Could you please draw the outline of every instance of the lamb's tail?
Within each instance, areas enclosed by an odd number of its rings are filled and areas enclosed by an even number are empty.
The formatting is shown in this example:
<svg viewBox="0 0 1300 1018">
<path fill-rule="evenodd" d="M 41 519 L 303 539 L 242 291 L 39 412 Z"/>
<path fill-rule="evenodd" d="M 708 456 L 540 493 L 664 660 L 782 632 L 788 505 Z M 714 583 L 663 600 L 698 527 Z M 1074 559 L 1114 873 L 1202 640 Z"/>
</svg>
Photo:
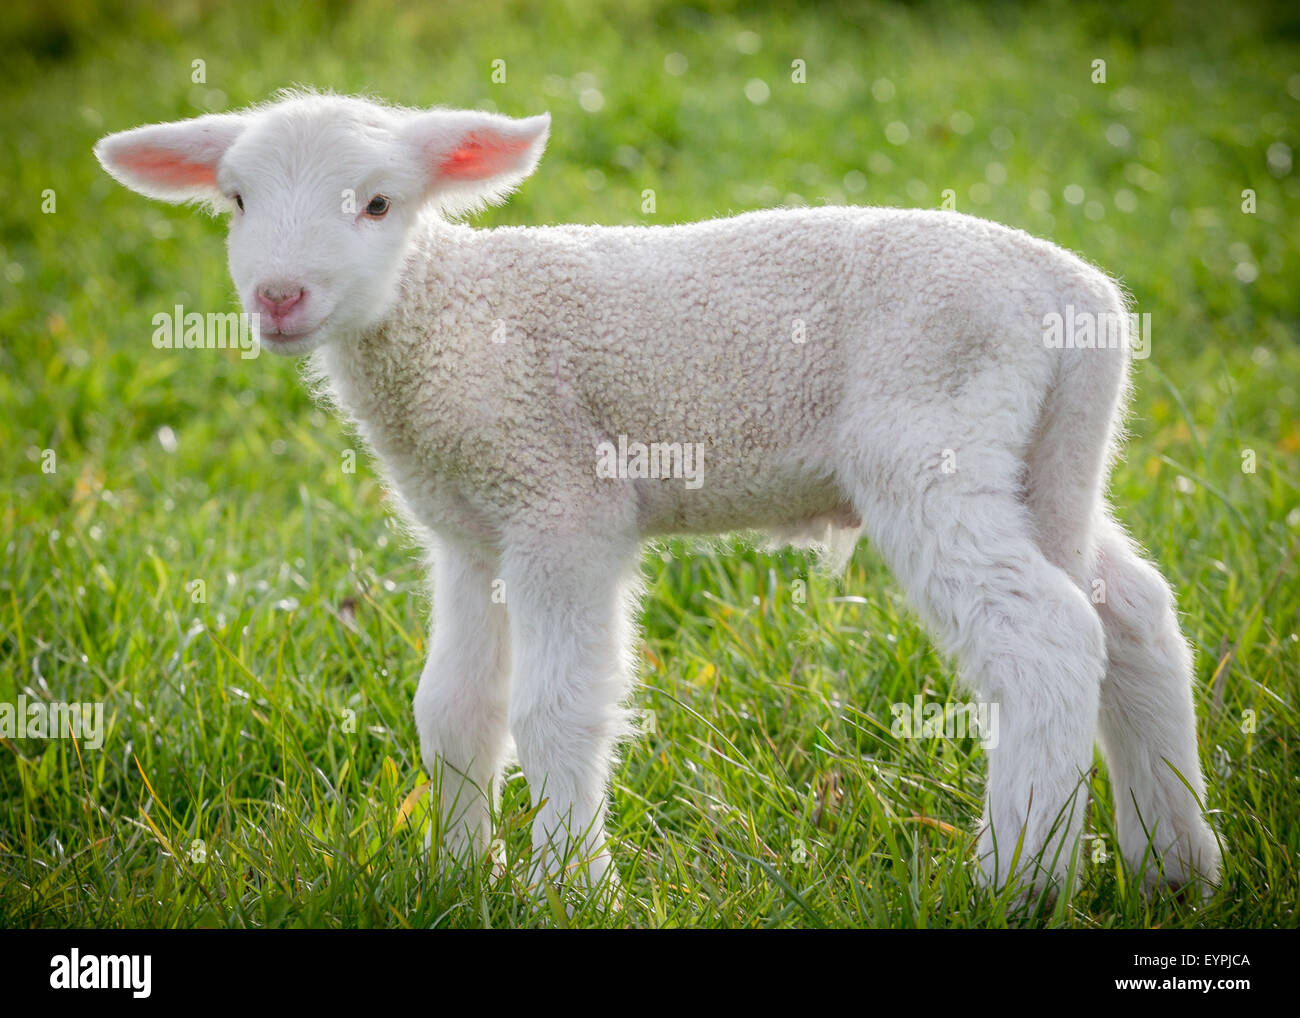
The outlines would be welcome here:
<svg viewBox="0 0 1300 1018">
<path fill-rule="evenodd" d="M 1067 284 L 1053 291 L 1064 296 L 1063 306 L 1055 311 L 1060 317 L 1063 345 L 1045 351 L 1058 359 L 1055 379 L 1044 401 L 1027 460 L 1026 499 L 1035 525 L 1039 546 L 1048 560 L 1066 571 L 1087 592 L 1092 580 L 1098 530 L 1108 517 L 1105 493 L 1109 472 L 1122 434 L 1122 417 L 1128 394 L 1128 369 L 1133 345 L 1127 301 L 1118 286 L 1105 275 L 1079 262 L 1070 266 Z"/>
</svg>

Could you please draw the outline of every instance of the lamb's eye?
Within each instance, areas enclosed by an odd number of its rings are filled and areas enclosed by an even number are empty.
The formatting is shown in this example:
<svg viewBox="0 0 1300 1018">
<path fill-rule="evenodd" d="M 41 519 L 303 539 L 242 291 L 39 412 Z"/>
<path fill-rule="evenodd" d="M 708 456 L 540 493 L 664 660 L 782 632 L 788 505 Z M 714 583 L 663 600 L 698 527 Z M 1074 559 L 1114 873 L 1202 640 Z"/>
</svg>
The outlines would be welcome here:
<svg viewBox="0 0 1300 1018">
<path fill-rule="evenodd" d="M 233 197 L 238 208 L 241 212 L 244 211 L 244 203 L 241 195 L 237 193 Z"/>
<path fill-rule="evenodd" d="M 382 195 L 376 195 L 370 201 L 365 209 L 365 214 L 375 218 L 382 218 L 389 210 L 391 204 L 390 199 Z"/>
</svg>

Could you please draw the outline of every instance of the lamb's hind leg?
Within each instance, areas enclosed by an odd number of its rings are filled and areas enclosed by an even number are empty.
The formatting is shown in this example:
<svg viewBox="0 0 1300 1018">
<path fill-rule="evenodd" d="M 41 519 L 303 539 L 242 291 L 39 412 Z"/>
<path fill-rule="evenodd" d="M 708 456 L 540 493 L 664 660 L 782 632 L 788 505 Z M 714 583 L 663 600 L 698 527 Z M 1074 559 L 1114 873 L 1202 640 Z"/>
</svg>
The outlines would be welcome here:
<svg viewBox="0 0 1300 1018">
<path fill-rule="evenodd" d="M 1119 378 L 1114 376 L 1098 395 L 1084 386 L 1059 390 L 1049 405 L 1029 459 L 1028 501 L 1039 545 L 1048 559 L 1066 571 L 1095 606 L 1105 632 L 1107 671 L 1101 690 L 1098 736 L 1113 788 L 1121 852 L 1134 873 L 1142 872 L 1144 887 L 1151 890 L 1162 874 L 1169 883 L 1182 884 L 1194 873 L 1215 880 L 1220 851 L 1196 801 L 1204 802 L 1205 786 L 1198 761 L 1192 695 L 1192 658 L 1177 621 L 1170 588 L 1155 566 L 1143 559 L 1104 506 L 1102 491 Z M 1121 368 L 1094 358 L 1080 365 L 1103 377 Z"/>
<path fill-rule="evenodd" d="M 1102 690 L 1099 735 L 1114 791 L 1120 848 L 1133 871 L 1143 873 L 1143 885 L 1150 890 L 1160 879 L 1176 887 L 1199 875 L 1209 882 L 1201 889 L 1208 894 L 1218 876 L 1221 851 L 1201 811 L 1207 793 L 1198 758 L 1192 689 L 1193 678 L 1192 655 L 1178 624 L 1170 588 L 1158 570 L 1141 556 L 1117 524 L 1107 518 L 1099 529 L 1097 571 L 1098 611 L 1105 627 L 1109 664 Z"/>
<path fill-rule="evenodd" d="M 985 874 L 998 887 L 1022 876 L 1038 891 L 1052 883 L 1063 891 L 1081 829 L 1105 657 L 1102 628 L 1096 612 L 1066 573 L 1046 560 L 1034 540 L 1026 508 L 1017 495 L 1020 464 L 1006 449 L 955 448 L 954 471 L 945 473 L 941 450 L 894 450 L 868 470 L 857 500 L 869 534 L 942 646 L 957 657 L 963 684 L 998 712 L 995 730 L 987 736 L 988 792 L 978 855 Z"/>
<path fill-rule="evenodd" d="M 415 696 L 414 709 L 424 765 L 438 784 L 444 849 L 453 857 L 486 851 L 490 836 L 491 801 L 508 742 L 509 655 L 508 622 L 505 605 L 493 601 L 494 570 L 487 561 L 446 545 L 435 550 L 434 617 L 430 652 Z"/>
</svg>

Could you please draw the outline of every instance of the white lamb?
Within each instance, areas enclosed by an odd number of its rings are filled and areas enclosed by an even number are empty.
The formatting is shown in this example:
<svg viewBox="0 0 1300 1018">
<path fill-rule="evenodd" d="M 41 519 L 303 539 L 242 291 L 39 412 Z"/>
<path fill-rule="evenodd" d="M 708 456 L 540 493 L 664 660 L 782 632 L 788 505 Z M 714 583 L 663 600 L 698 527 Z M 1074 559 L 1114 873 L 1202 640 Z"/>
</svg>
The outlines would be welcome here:
<svg viewBox="0 0 1300 1018">
<path fill-rule="evenodd" d="M 863 528 L 977 698 L 1001 706 L 978 854 L 988 881 L 1064 890 L 1079 837 L 1096 736 L 1114 785 L 1122 854 L 1149 887 L 1217 877 L 1220 849 L 1201 811 L 1205 793 L 1194 729 L 1192 661 L 1167 584 L 1113 520 L 1103 495 L 1125 398 L 1128 349 L 1044 341 L 1050 314 L 1126 322 L 1126 302 L 1114 282 L 1073 255 L 1021 232 L 952 212 L 840 207 L 766 211 L 680 226 L 469 229 L 448 219 L 504 197 L 535 168 L 548 136 L 549 116 L 516 120 L 480 112 L 398 109 L 364 99 L 292 92 L 257 108 L 110 134 L 95 153 L 121 183 L 150 197 L 230 212 L 229 267 L 246 311 L 260 313 L 263 346 L 281 354 L 312 354 L 314 369 L 381 461 L 406 516 L 428 541 L 435 569 L 433 640 L 413 706 L 425 764 L 441 778 L 443 831 L 456 851 L 487 849 L 492 795 L 513 741 L 536 804 L 533 864 L 614 880 L 604 827 L 610 764 L 626 728 L 641 544 L 646 536 L 754 529 L 851 548 Z M 658 469 L 609 470 L 610 450 L 640 450 L 656 442 Z M 694 452 L 695 484 L 682 476 L 681 458 Z"/>
</svg>

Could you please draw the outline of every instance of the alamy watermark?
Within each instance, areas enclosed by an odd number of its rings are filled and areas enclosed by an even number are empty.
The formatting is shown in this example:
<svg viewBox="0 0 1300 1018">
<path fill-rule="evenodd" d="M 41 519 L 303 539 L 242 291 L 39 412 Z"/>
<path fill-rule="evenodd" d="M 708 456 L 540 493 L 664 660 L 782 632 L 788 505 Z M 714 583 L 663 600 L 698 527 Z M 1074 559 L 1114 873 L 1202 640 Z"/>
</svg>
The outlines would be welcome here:
<svg viewBox="0 0 1300 1018">
<path fill-rule="evenodd" d="M 47 702 L 39 699 L 31 700 L 20 694 L 16 703 L 0 702 L 0 738 L 17 739 L 53 739 L 73 737 L 88 749 L 97 750 L 102 747 L 104 738 L 103 702 L 83 703 Z"/>
<path fill-rule="evenodd" d="M 1050 312 L 1043 317 L 1043 339 L 1045 347 L 1052 349 L 1117 349 L 1128 346 L 1134 359 L 1145 359 L 1151 355 L 1151 314 L 1079 311 L 1072 305 L 1066 305 L 1064 313 Z"/>
<path fill-rule="evenodd" d="M 83 954 L 73 947 L 67 955 L 59 954 L 51 957 L 49 985 L 53 989 L 84 990 L 88 989 L 129 990 L 134 998 L 141 999 L 148 998 L 151 993 L 151 955 L 109 955 Z"/>
<path fill-rule="evenodd" d="M 204 349 L 238 349 L 242 359 L 254 359 L 259 356 L 261 347 L 260 330 L 260 314 L 236 312 L 218 313 L 185 312 L 184 307 L 178 304 L 170 311 L 156 313 L 152 319 L 153 327 L 152 344 L 157 349 Z"/>
<path fill-rule="evenodd" d="M 936 701 L 926 703 L 921 695 L 916 695 L 911 703 L 903 702 L 893 704 L 890 709 L 894 719 L 891 728 L 891 734 L 898 739 L 943 738 L 947 739 L 970 738 L 978 739 L 985 750 L 996 748 L 999 740 L 998 731 L 999 704 L 995 702 L 943 703 Z"/>
<path fill-rule="evenodd" d="M 704 450 L 702 443 L 629 442 L 626 435 L 619 434 L 617 445 L 611 441 L 602 441 L 596 445 L 596 474 L 601 478 L 634 479 L 685 479 L 685 488 L 695 490 L 701 488 Z"/>
</svg>

